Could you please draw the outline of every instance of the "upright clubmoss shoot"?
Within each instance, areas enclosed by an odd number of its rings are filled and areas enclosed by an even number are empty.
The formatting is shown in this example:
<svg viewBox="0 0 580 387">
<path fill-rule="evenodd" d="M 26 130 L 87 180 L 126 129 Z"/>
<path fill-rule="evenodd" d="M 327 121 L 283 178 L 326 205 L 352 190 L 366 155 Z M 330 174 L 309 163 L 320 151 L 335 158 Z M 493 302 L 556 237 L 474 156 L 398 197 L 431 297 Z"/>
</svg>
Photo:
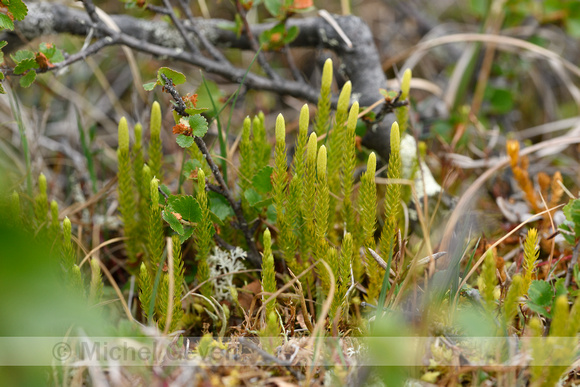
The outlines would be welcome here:
<svg viewBox="0 0 580 387">
<path fill-rule="evenodd" d="M 162 181 L 163 177 L 162 164 L 162 153 L 161 130 L 162 117 L 161 116 L 161 109 L 159 103 L 155 101 L 152 105 L 150 120 L 150 132 L 149 155 L 149 165 L 151 169 L 152 176 L 153 176 Z"/>
<path fill-rule="evenodd" d="M 198 267 L 197 278 L 200 283 L 205 282 L 201 289 L 201 294 L 207 297 L 212 296 L 212 285 L 210 281 L 206 282 L 210 277 L 210 269 L 207 261 L 213 244 L 212 238 L 213 232 L 213 224 L 211 220 L 209 205 L 206 189 L 205 173 L 202 169 L 198 169 L 198 179 L 197 200 L 200 206 L 201 212 L 201 220 L 196 227 L 197 256 L 196 258 Z"/>
<path fill-rule="evenodd" d="M 36 219 L 38 225 L 42 225 L 46 226 L 48 219 L 48 208 L 47 185 L 47 181 L 45 175 L 41 173 L 38 179 L 38 189 L 39 191 L 35 198 L 35 203 L 34 210 Z"/>
<path fill-rule="evenodd" d="M 274 262 L 271 245 L 271 234 L 268 228 L 264 231 L 263 238 L 264 248 L 262 262 L 262 286 L 263 290 L 266 294 L 262 297 L 264 300 L 270 297 L 270 295 L 276 292 L 276 284 Z M 266 304 L 266 315 L 269 316 L 276 308 L 276 301 L 275 299 Z"/>
<path fill-rule="evenodd" d="M 390 183 L 386 186 L 384 214 L 385 212 L 385 222 L 381 236 L 380 244 L 382 253 L 387 263 L 385 277 L 389 276 L 394 250 L 396 243 L 397 227 L 399 219 L 399 213 L 401 193 L 401 188 L 400 184 L 394 183 Z M 393 180 L 401 178 L 401 171 L 402 167 L 400 153 L 400 136 L 398 123 L 394 122 L 391 127 L 390 138 L 391 149 L 387 173 L 387 177 Z M 383 283 L 388 289 L 391 283 L 385 278 Z"/>
<path fill-rule="evenodd" d="M 356 155 L 356 135 L 355 133 L 359 110 L 359 106 L 358 102 L 355 102 L 350 109 L 347 121 L 344 150 L 341 157 L 342 157 L 341 165 L 343 169 L 341 176 L 343 199 L 343 219 L 346 226 L 346 230 L 352 233 L 355 231 L 355 215 L 352 203 L 353 181 L 354 172 L 357 160 Z"/>
<path fill-rule="evenodd" d="M 328 176 L 329 190 L 335 196 L 331 196 L 329 220 L 330 225 L 334 224 L 336 212 L 335 210 L 337 201 L 335 197 L 339 195 L 341 188 L 341 173 L 344 167 L 345 153 L 351 151 L 346 147 L 351 144 L 347 139 L 347 128 L 346 124 L 348 115 L 348 111 L 352 86 L 350 81 L 343 86 L 339 97 L 335 119 L 335 124 L 332 130 L 329 134 L 328 147 Z"/>
<path fill-rule="evenodd" d="M 118 190 L 119 204 L 121 215 L 124 225 L 125 236 L 127 237 L 126 246 L 128 259 L 130 263 L 135 263 L 137 259 L 138 246 L 137 223 L 135 217 L 137 211 L 134 194 L 134 190 L 133 173 L 129 150 L 129 131 L 127 121 L 124 116 L 119 122 L 118 133 L 118 148 L 117 152 L 118 164 L 118 170 L 117 174 L 118 180 Z"/>
<path fill-rule="evenodd" d="M 409 105 L 407 104 L 396 109 L 395 112 L 396 119 L 399 125 L 400 135 L 401 137 L 408 127 L 409 115 Z M 410 85 L 412 74 L 411 69 L 406 69 L 403 75 L 401 86 L 401 93 L 400 100 L 404 101 L 408 99 L 410 89 Z"/>
<path fill-rule="evenodd" d="M 88 301 L 90 305 L 95 305 L 101 302 L 103 294 L 103 286 L 101 270 L 100 265 L 98 259 L 92 258 L 90 262 L 91 273 L 91 277 L 89 289 L 89 294 Z"/>
<path fill-rule="evenodd" d="M 315 131 L 319 137 L 327 133 L 328 125 L 330 114 L 331 86 L 333 78 L 333 64 L 331 59 L 327 59 L 323 67 L 320 94 L 317 107 Z"/>
<path fill-rule="evenodd" d="M 327 243 L 326 238 L 328 227 L 329 197 L 329 192 L 327 178 L 327 155 L 326 148 L 323 144 L 318 151 L 317 162 L 316 196 L 315 216 L 316 232 L 316 257 L 323 260 L 326 256 Z"/>
<path fill-rule="evenodd" d="M 534 228 L 529 228 L 526 239 L 524 245 L 524 252 L 523 269 L 524 273 L 523 282 L 523 286 L 524 292 L 527 292 L 533 278 L 533 276 L 536 266 L 536 262 L 538 258 L 539 254 L 539 249 L 537 245 L 538 241 L 537 234 L 537 230 Z"/>
<path fill-rule="evenodd" d="M 70 219 L 66 216 L 62 223 L 63 232 L 62 255 L 61 253 L 62 258 L 61 263 L 63 268 L 65 272 L 69 272 L 76 263 L 76 253 L 72 241 L 72 225 Z"/>
<path fill-rule="evenodd" d="M 377 198 L 375 178 L 376 168 L 376 156 L 373 151 L 369 156 L 367 163 L 367 167 L 366 171 L 361 178 L 361 183 L 359 192 L 358 203 L 361 227 L 356 230 L 356 235 L 358 235 L 357 245 L 364 248 L 366 259 L 369 278 L 372 277 L 371 273 L 377 273 L 379 269 L 377 264 L 370 254 L 368 248 L 376 248 L 374 236 L 376 229 L 376 216 Z M 360 282 L 362 275 L 361 265 L 356 260 L 353 264 L 353 268 L 356 280 Z"/>
<path fill-rule="evenodd" d="M 164 239 L 163 224 L 159 202 L 158 181 L 156 178 L 152 178 L 150 184 L 150 196 L 149 225 L 148 230 L 149 230 L 147 250 L 152 278 L 154 278 L 161 262 L 165 246 Z"/>
</svg>

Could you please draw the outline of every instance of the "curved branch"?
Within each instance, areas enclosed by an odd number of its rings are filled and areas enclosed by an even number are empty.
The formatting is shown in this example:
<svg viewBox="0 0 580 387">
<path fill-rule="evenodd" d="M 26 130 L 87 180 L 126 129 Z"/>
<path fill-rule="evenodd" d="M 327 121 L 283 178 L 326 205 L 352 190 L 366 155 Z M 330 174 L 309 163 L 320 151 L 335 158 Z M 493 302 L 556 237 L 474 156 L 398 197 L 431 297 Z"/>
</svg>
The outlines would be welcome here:
<svg viewBox="0 0 580 387">
<path fill-rule="evenodd" d="M 241 82 L 246 70 L 215 57 L 216 50 L 208 49 L 213 46 L 246 49 L 253 49 L 247 37 L 239 37 L 224 27 L 233 26 L 233 22 L 217 19 L 197 19 L 180 21 L 186 30 L 188 40 L 198 48 L 200 44 L 210 53 L 210 57 L 188 50 L 188 44 L 177 30 L 163 21 L 140 19 L 125 15 L 110 15 L 121 31 L 114 37 L 117 44 L 124 44 L 135 50 L 188 63 L 236 83 Z M 386 79 L 381 67 L 380 59 L 369 28 L 360 18 L 353 16 L 333 16 L 337 24 L 352 42 L 352 47 L 347 46 L 334 28 L 322 18 L 317 17 L 287 20 L 287 25 L 299 27 L 299 34 L 292 47 L 324 48 L 334 51 L 342 60 L 340 69 L 349 77 L 353 86 L 353 99 L 358 100 L 361 106 L 368 106 L 382 98 L 378 88 L 385 87 Z M 85 12 L 59 4 L 49 3 L 30 3 L 28 16 L 22 21 L 15 23 L 18 33 L 9 32 L 2 34 L 0 38 L 8 41 L 8 50 L 13 50 L 23 44 L 21 37 L 30 40 L 45 35 L 67 33 L 80 36 L 87 36 L 94 24 Z M 244 82 L 246 87 L 253 89 L 271 91 L 281 95 L 288 95 L 316 103 L 319 95 L 318 89 L 302 82 L 286 79 L 270 78 L 249 72 Z M 393 117 L 389 115 L 370 129 L 363 140 L 364 145 L 377 151 L 380 156 L 387 159 L 389 152 L 389 130 Z M 273 24 L 251 25 L 251 31 L 254 36 L 273 26 Z M 93 35 L 99 38 L 105 37 L 103 31 L 95 30 Z"/>
</svg>

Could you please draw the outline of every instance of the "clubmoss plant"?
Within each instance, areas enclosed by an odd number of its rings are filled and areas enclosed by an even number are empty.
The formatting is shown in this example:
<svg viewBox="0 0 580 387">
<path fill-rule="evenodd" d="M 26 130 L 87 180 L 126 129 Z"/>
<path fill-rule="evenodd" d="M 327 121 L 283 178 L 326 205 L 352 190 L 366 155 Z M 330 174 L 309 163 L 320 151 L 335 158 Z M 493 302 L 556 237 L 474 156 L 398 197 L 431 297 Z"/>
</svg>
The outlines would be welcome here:
<svg viewBox="0 0 580 387">
<path fill-rule="evenodd" d="M 179 327 L 180 322 L 183 316 L 183 309 L 181 300 L 184 280 L 184 263 L 182 253 L 181 243 L 178 235 L 173 235 L 172 238 L 173 271 L 174 285 L 173 306 L 171 324 L 169 331 L 172 332 Z"/>
<path fill-rule="evenodd" d="M 49 230 L 49 240 L 53 241 L 53 243 L 57 243 L 58 247 L 58 237 L 60 232 L 59 213 L 59 209 L 58 204 L 55 200 L 51 200 L 50 206 L 51 220 Z"/>
<path fill-rule="evenodd" d="M 47 181 L 45 175 L 41 173 L 38 179 L 38 187 L 39 193 L 35 196 L 35 200 L 34 211 L 37 225 L 42 225 L 46 226 L 48 219 L 48 209 L 47 186 Z"/>
<path fill-rule="evenodd" d="M 374 237 L 376 229 L 376 218 L 377 196 L 375 179 L 376 167 L 376 156 L 374 152 L 369 155 L 366 172 L 362 175 L 358 201 L 361 227 L 355 231 L 358 238 L 356 246 L 362 246 L 365 252 L 367 268 L 367 273 L 377 273 L 379 269 L 378 265 L 371 255 L 368 249 L 377 247 Z M 359 259 L 354 261 L 357 263 L 353 263 L 353 269 L 356 281 L 361 281 L 363 275 Z"/>
<path fill-rule="evenodd" d="M 279 230 L 278 239 L 278 243 L 285 259 L 292 259 L 294 255 L 296 247 L 296 239 L 293 233 L 286 209 L 288 192 L 288 180 L 285 137 L 285 124 L 283 116 L 281 114 L 277 116 L 276 125 L 276 135 L 275 156 L 274 169 L 272 173 L 273 199 L 276 212 L 277 225 Z"/>
<path fill-rule="evenodd" d="M 523 268 L 524 272 L 523 281 L 523 288 L 525 294 L 530 286 L 534 273 L 536 266 L 536 262 L 538 258 L 539 254 L 537 231 L 535 228 L 529 228 L 526 239 L 524 245 L 524 253 Z"/>
<path fill-rule="evenodd" d="M 61 260 L 62 267 L 66 274 L 68 273 L 76 263 L 76 253 L 72 241 L 72 226 L 69 218 L 66 216 L 62 223 L 63 233 L 62 253 L 61 254 L 62 259 Z"/>
<path fill-rule="evenodd" d="M 512 278 L 512 282 L 510 286 L 504 301 L 503 309 L 504 327 L 510 327 L 517 313 L 520 298 L 525 294 L 524 287 L 524 281 L 521 275 L 517 274 Z"/>
<path fill-rule="evenodd" d="M 210 211 L 206 189 L 205 174 L 203 170 L 199 168 L 198 173 L 198 179 L 197 198 L 201 211 L 201 221 L 197 224 L 196 229 L 197 255 L 196 259 L 198 267 L 197 268 L 197 278 L 200 283 L 206 281 L 210 278 L 209 268 L 207 260 L 213 245 L 212 240 L 213 228 L 213 224 L 210 217 Z M 204 296 L 208 297 L 212 295 L 212 285 L 210 282 L 206 282 L 201 288 L 201 292 Z"/>
<path fill-rule="evenodd" d="M 331 86 L 333 78 L 333 64 L 330 58 L 325 61 L 323 68 L 321 84 L 320 95 L 318 100 L 317 111 L 315 121 L 315 132 L 319 137 L 327 133 L 330 114 L 331 94 Z"/>
<path fill-rule="evenodd" d="M 252 128 L 253 128 L 254 152 L 255 172 L 261 169 L 268 164 L 270 159 L 271 147 L 268 141 L 266 133 L 265 124 L 265 117 L 263 112 L 259 112 L 258 116 L 254 118 Z"/>
<path fill-rule="evenodd" d="M 159 204 L 158 179 L 152 177 L 150 184 L 150 197 L 149 224 L 148 229 L 149 231 L 147 248 L 149 268 L 153 278 L 157 270 L 161 269 L 160 265 L 162 260 L 163 253 L 165 246 L 163 223 Z"/>
<path fill-rule="evenodd" d="M 118 166 L 118 190 L 119 204 L 121 215 L 124 225 L 125 236 L 127 237 L 126 246 L 129 264 L 133 264 L 137 262 L 138 243 L 139 238 L 135 216 L 137 209 L 134 196 L 134 188 L 132 164 L 130 157 L 129 142 L 129 133 L 127 121 L 124 117 L 119 121 L 118 134 L 118 148 L 117 152 Z"/>
<path fill-rule="evenodd" d="M 151 169 L 152 176 L 156 177 L 159 181 L 163 181 L 162 160 L 162 144 L 160 134 L 161 136 L 161 127 L 162 119 L 160 106 L 158 102 L 154 102 L 151 109 L 150 126 L 149 160 L 149 165 Z"/>
<path fill-rule="evenodd" d="M 485 303 L 487 310 L 491 313 L 495 308 L 495 302 L 494 291 L 497 284 L 498 283 L 496 273 L 496 264 L 494 255 L 492 251 L 487 251 L 485 259 L 482 268 L 482 272 L 480 278 L 480 285 L 484 288 L 479 290 Z"/>
<path fill-rule="evenodd" d="M 316 166 L 317 144 L 317 137 L 315 133 L 311 133 L 307 145 L 307 149 L 305 175 L 303 186 L 302 211 L 302 217 L 304 220 L 305 228 L 304 239 L 305 245 L 302 250 L 304 255 L 314 254 L 316 244 L 315 231 L 315 222 L 314 211 L 316 200 Z"/>
<path fill-rule="evenodd" d="M 401 138 L 406 131 L 408 127 L 409 115 L 409 106 L 408 104 L 395 109 L 396 122 L 397 121 L 399 125 L 400 134 Z M 401 83 L 401 93 L 400 100 L 403 101 L 408 99 L 410 88 L 410 84 L 412 76 L 411 69 L 406 69 L 403 75 Z"/>
<path fill-rule="evenodd" d="M 353 182 L 353 178 L 357 160 L 356 155 L 356 136 L 355 132 L 359 109 L 359 105 L 356 101 L 350 109 L 347 121 L 344 150 L 340 156 L 342 159 L 340 163 L 343 169 L 341 173 L 341 177 L 343 200 L 343 221 L 348 232 L 355 233 L 355 213 L 352 202 Z"/>
<path fill-rule="evenodd" d="M 85 287 L 80 268 L 76 264 L 71 267 L 70 275 L 67 277 L 69 281 L 69 286 L 72 292 L 73 292 L 81 297 L 85 297 Z"/>
<path fill-rule="evenodd" d="M 90 305 L 95 305 L 102 301 L 101 300 L 103 295 L 103 286 L 101 270 L 100 265 L 98 259 L 92 258 L 90 262 L 91 276 L 88 301 Z"/>
<path fill-rule="evenodd" d="M 265 294 L 261 297 L 264 300 L 270 297 L 271 294 L 275 293 L 277 289 L 276 284 L 274 261 L 271 244 L 271 235 L 268 227 L 264 232 L 263 239 L 264 247 L 262 263 L 262 289 Z M 275 313 L 277 303 L 275 298 L 266 305 L 266 316 L 270 316 L 272 312 Z"/>
<path fill-rule="evenodd" d="M 350 98 L 352 86 L 349 80 L 343 87 L 339 97 L 335 119 L 335 123 L 332 132 L 329 132 L 328 149 L 328 179 L 330 192 L 335 195 L 331 197 L 329 225 L 334 224 L 336 212 L 335 210 L 337 202 L 335 198 L 339 195 L 341 187 L 341 175 L 345 158 L 345 152 L 347 145 L 345 142 L 347 135 L 347 130 L 346 123 L 348 116 Z M 348 180 L 352 180 L 349 175 Z"/>
<path fill-rule="evenodd" d="M 141 309 L 145 320 L 149 321 L 153 316 L 149 314 L 150 305 L 152 298 L 153 287 L 152 285 L 154 280 L 144 262 L 142 262 L 140 268 L 139 276 L 138 280 L 139 294 L 139 300 L 141 305 Z"/>
<path fill-rule="evenodd" d="M 329 190 L 327 176 L 327 155 L 326 148 L 323 144 L 318 151 L 317 162 L 316 196 L 316 203 L 314 212 L 316 245 L 315 248 L 315 257 L 318 259 L 325 259 L 327 256 L 327 251 L 328 243 L 326 238 L 328 227 L 329 199 Z M 323 267 L 321 270 L 325 270 Z"/>
</svg>

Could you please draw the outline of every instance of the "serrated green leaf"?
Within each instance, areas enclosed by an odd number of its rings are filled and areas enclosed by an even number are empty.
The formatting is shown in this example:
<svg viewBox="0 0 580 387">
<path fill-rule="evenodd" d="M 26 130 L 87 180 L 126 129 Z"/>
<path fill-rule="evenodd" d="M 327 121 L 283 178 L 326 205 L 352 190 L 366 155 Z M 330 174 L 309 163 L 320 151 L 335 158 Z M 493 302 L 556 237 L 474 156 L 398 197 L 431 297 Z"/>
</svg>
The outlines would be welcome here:
<svg viewBox="0 0 580 387">
<path fill-rule="evenodd" d="M 1 83 L 0 85 L 0 94 L 6 94 L 6 93 Z"/>
<path fill-rule="evenodd" d="M 244 197 L 248 200 L 248 204 L 252 207 L 258 209 L 263 208 L 268 206 L 273 202 L 273 198 L 269 198 L 263 199 L 263 198 L 257 191 L 252 188 L 250 188 L 244 192 Z"/>
<path fill-rule="evenodd" d="M 186 135 L 181 134 L 177 136 L 176 141 L 179 146 L 186 149 L 190 147 L 194 144 L 194 138 L 190 136 L 186 136 Z"/>
<path fill-rule="evenodd" d="M 15 62 L 19 62 L 26 59 L 35 59 L 35 55 L 34 52 L 27 50 L 20 50 L 15 53 L 16 54 L 11 55 L 11 57 L 14 61 Z"/>
<path fill-rule="evenodd" d="M 158 71 L 158 80 L 162 86 L 165 82 L 161 76 L 163 74 L 167 77 L 171 79 L 174 85 L 179 85 L 185 83 L 186 79 L 185 75 L 182 73 L 167 67 L 161 67 Z"/>
<path fill-rule="evenodd" d="M 253 188 L 249 188 L 244 192 L 244 196 L 248 202 L 248 204 L 252 207 L 257 203 L 261 201 L 262 199 L 261 195 L 255 190 Z"/>
<path fill-rule="evenodd" d="M 567 205 L 564 206 L 563 211 L 565 216 L 567 220 L 573 224 L 573 230 L 577 239 L 580 235 L 580 199 L 575 199 L 570 201 Z"/>
<path fill-rule="evenodd" d="M 20 79 L 20 85 L 25 88 L 30 86 L 34 81 L 36 78 L 36 71 L 34 70 L 30 70 L 29 72 Z"/>
<path fill-rule="evenodd" d="M 172 212 L 176 212 L 180 214 L 184 220 L 191 222 L 198 223 L 201 219 L 201 210 L 199 204 L 196 199 L 192 196 L 186 195 L 176 195 L 174 196 L 170 196 L 168 200 Z"/>
<path fill-rule="evenodd" d="M 5 77 L 3 72 L 0 71 L 0 82 L 2 79 L 3 81 Z"/>
<path fill-rule="evenodd" d="M 298 36 L 299 32 L 299 28 L 296 26 L 290 26 L 292 27 L 288 28 L 286 34 L 284 38 L 284 43 L 287 44 L 288 44 L 295 40 Z"/>
<path fill-rule="evenodd" d="M 208 195 L 210 206 L 210 211 L 217 216 L 218 219 L 223 222 L 226 218 L 234 215 L 233 209 L 232 209 L 227 200 L 224 196 L 216 193 L 212 191 L 208 191 Z"/>
<path fill-rule="evenodd" d="M 273 224 L 276 223 L 277 219 L 277 216 L 275 208 L 273 204 L 269 204 L 267 208 L 266 217 L 269 222 Z"/>
<path fill-rule="evenodd" d="M 23 0 L 10 0 L 10 2 L 8 8 L 9 12 L 11 12 L 15 19 L 20 21 L 24 19 L 27 14 L 28 10 L 26 5 L 21 1 Z"/>
<path fill-rule="evenodd" d="M 526 304 L 530 310 L 534 312 L 544 316 L 550 318 L 551 316 L 547 309 L 545 307 L 541 306 L 538 305 L 532 302 L 528 301 Z"/>
<path fill-rule="evenodd" d="M 38 68 L 38 64 L 35 59 L 23 59 L 22 61 L 18 62 L 14 70 L 14 74 L 22 74 L 29 70 L 34 68 Z"/>
<path fill-rule="evenodd" d="M 208 129 L 208 125 L 207 121 L 204 117 L 199 114 L 197 114 L 192 116 L 188 117 L 188 119 L 192 132 L 193 135 L 199 137 L 203 137 L 206 133 Z"/>
<path fill-rule="evenodd" d="M 190 238 L 191 238 L 194 232 L 194 228 L 190 227 L 184 227 L 184 234 L 179 236 L 180 242 L 182 244 Z"/>
<path fill-rule="evenodd" d="M 572 223 L 566 220 L 563 224 L 559 225 L 558 229 L 566 231 L 560 234 L 563 236 L 567 243 L 571 245 L 575 245 L 575 239 L 573 235 L 569 235 L 569 233 L 573 233 L 572 227 L 570 226 L 573 226 Z"/>
<path fill-rule="evenodd" d="M 57 63 L 65 60 L 61 50 L 54 45 L 53 44 L 41 43 L 40 46 L 39 51 L 43 53 L 49 59 L 51 63 Z"/>
<path fill-rule="evenodd" d="M 274 167 L 269 166 L 265 166 L 254 175 L 252 179 L 252 184 L 256 191 L 262 193 L 267 193 L 272 190 L 272 186 L 271 175 Z"/>
<path fill-rule="evenodd" d="M 562 295 L 566 295 L 568 292 L 567 288 L 565 286 L 565 280 L 564 278 L 560 278 L 555 282 L 554 286 L 555 292 L 554 300 L 555 299 Z"/>
<path fill-rule="evenodd" d="M 189 108 L 184 111 L 187 113 L 191 116 L 193 116 L 197 114 L 202 113 L 208 110 L 208 108 Z"/>
<path fill-rule="evenodd" d="M 14 25 L 12 20 L 11 18 L 4 14 L 0 14 L 0 30 L 5 29 L 14 30 Z"/>
<path fill-rule="evenodd" d="M 182 235 L 183 235 L 185 231 L 183 226 L 174 214 L 166 209 L 162 211 L 162 216 L 163 218 L 177 234 Z"/>
<path fill-rule="evenodd" d="M 549 283 L 545 281 L 541 280 L 534 280 L 530 285 L 528 292 L 528 296 L 531 302 L 539 306 L 546 307 L 551 306 L 554 293 Z"/>
<path fill-rule="evenodd" d="M 271 15 L 275 17 L 279 17 L 282 8 L 283 2 L 283 0 L 264 0 L 264 4 L 266 8 Z"/>
<path fill-rule="evenodd" d="M 183 175 L 186 179 L 190 179 L 191 173 L 202 167 L 200 161 L 196 159 L 194 159 L 186 161 L 183 167 Z"/>
<path fill-rule="evenodd" d="M 143 84 L 143 88 L 147 91 L 149 91 L 153 90 L 158 83 L 156 82 L 149 82 L 151 83 L 147 83 Z"/>
<path fill-rule="evenodd" d="M 53 56 L 56 50 L 56 48 L 54 45 L 46 43 L 47 42 L 41 42 L 39 46 L 39 51 L 49 58 Z"/>
</svg>

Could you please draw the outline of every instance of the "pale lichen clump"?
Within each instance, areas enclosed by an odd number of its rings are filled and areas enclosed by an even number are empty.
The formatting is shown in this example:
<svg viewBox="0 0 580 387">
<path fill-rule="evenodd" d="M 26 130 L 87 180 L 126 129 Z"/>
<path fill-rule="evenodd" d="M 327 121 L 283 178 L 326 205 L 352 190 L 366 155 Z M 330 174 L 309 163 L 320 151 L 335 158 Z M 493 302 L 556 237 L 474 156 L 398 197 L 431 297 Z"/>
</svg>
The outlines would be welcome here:
<svg viewBox="0 0 580 387">
<path fill-rule="evenodd" d="M 221 275 L 237 272 L 246 269 L 242 261 L 246 259 L 248 253 L 238 247 L 231 251 L 222 251 L 219 247 L 215 247 L 213 253 L 207 258 L 207 262 L 210 268 L 210 278 L 213 278 L 214 286 L 214 297 L 219 301 L 225 301 L 223 300 L 233 301 L 231 296 L 230 289 L 233 285 L 233 275 L 226 275 L 219 278 L 215 278 Z"/>
</svg>

